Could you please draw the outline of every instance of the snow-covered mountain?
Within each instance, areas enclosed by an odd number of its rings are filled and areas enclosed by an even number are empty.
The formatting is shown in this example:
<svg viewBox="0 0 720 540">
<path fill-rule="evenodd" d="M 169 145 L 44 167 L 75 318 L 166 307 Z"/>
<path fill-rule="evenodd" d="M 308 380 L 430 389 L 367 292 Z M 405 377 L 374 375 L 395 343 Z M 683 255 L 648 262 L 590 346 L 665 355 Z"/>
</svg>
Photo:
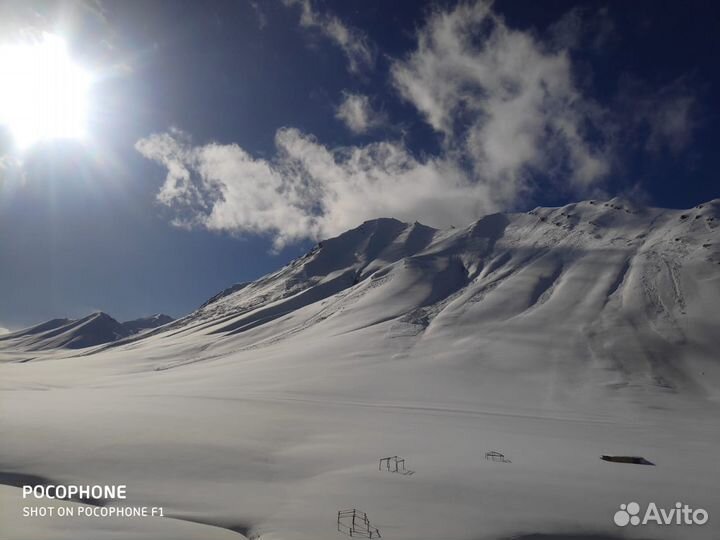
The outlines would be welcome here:
<svg viewBox="0 0 720 540">
<path fill-rule="evenodd" d="M 173 321 L 174 319 L 168 315 L 162 313 L 158 313 L 153 315 L 123 322 L 122 325 L 125 330 L 130 334 L 137 334 L 146 330 L 160 327 Z"/>
<path fill-rule="evenodd" d="M 35 351 L 8 348 L 12 340 L 0 341 L 0 379 L 2 386 L 0 463 L 10 472 L 66 482 L 127 484 L 130 499 L 123 504 L 162 506 L 170 520 L 29 520 L 21 518 L 17 487 L 0 485 L 0 500 L 11 539 L 174 539 L 248 538 L 308 540 L 342 538 L 334 523 L 338 509 L 356 508 L 366 513 L 385 539 L 544 540 L 642 538 L 715 538 L 720 508 L 717 417 L 720 412 L 720 199 L 686 210 L 653 209 L 615 199 L 487 216 L 466 227 L 443 230 L 387 219 L 373 220 L 319 245 L 273 274 L 228 288 L 187 316 L 154 329 L 87 349 L 69 350 L 65 342 Z M 670 508 L 678 501 L 708 510 L 711 522 L 705 527 L 616 527 L 613 514 L 630 500 Z M 400 455 L 414 474 L 401 475 L 378 471 L 379 458 Z M 612 463 L 599 459 L 602 454 L 641 456 L 656 466 Z M 56 332 L 69 322 L 53 321 L 25 338 Z M 497 463 L 482 457 L 491 450 L 503 452 L 511 463 Z"/>
<path fill-rule="evenodd" d="M 26 329 L 0 335 L 0 349 L 31 351 L 49 350 L 62 348 L 73 349 L 81 349 L 115 341 L 141 332 L 150 329 L 158 327 L 173 321 L 172 317 L 162 314 L 158 314 L 121 323 L 104 312 L 96 312 L 79 319 L 54 319 Z"/>
<path fill-rule="evenodd" d="M 457 355 L 467 364 L 466 352 L 475 348 L 477 369 L 503 379 L 510 373 L 533 374 L 533 386 L 542 379 L 558 393 L 577 391 L 579 382 L 602 380 L 604 389 L 642 388 L 718 396 L 718 385 L 707 385 L 708 375 L 719 376 L 716 354 L 720 298 L 720 200 L 715 200 L 686 211 L 644 208 L 619 198 L 605 202 L 589 201 L 558 208 L 538 208 L 524 214 L 491 214 L 463 229 L 437 230 L 417 223 L 408 224 L 392 219 L 374 219 L 337 237 L 319 243 L 316 248 L 279 271 L 251 283 L 237 284 L 212 298 L 198 310 L 159 331 L 166 336 L 200 334 L 234 340 L 247 348 L 265 347 L 304 334 L 340 335 L 383 324 L 385 343 L 401 336 L 429 350 L 436 346 L 441 357 L 455 357 L 446 343 L 463 344 Z"/>
</svg>

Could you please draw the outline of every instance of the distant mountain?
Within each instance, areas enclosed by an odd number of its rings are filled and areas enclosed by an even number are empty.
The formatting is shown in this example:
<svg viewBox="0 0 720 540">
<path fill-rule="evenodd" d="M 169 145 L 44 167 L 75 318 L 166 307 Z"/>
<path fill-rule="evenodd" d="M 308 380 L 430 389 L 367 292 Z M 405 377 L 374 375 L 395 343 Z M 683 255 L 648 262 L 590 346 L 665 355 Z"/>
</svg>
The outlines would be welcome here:
<svg viewBox="0 0 720 540">
<path fill-rule="evenodd" d="M 146 330 L 159 327 L 172 322 L 174 319 L 168 315 L 159 313 L 154 315 L 123 322 L 122 325 L 131 335 Z"/>
<path fill-rule="evenodd" d="M 163 314 L 158 314 L 121 323 L 105 313 L 97 312 L 79 319 L 54 319 L 29 328 L 6 334 L 0 335 L 0 347 L 7 349 L 14 349 L 32 351 L 62 348 L 69 349 L 81 349 L 115 341 L 171 322 L 172 318 Z"/>
</svg>

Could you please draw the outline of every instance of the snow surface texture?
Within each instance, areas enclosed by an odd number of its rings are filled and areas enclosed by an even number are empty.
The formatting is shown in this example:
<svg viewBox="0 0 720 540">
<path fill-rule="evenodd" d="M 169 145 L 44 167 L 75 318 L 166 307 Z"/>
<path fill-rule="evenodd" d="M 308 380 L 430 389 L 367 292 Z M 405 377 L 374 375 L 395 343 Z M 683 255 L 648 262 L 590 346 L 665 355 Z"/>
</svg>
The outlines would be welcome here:
<svg viewBox="0 0 720 540">
<path fill-rule="evenodd" d="M 465 229 L 442 230 L 380 218 L 329 240 L 277 272 L 256 281 L 232 286 L 186 317 L 139 335 L 82 350 L 13 347 L 13 340 L 0 341 L 0 539 L 186 539 L 245 538 L 314 540 L 343 538 L 336 528 L 337 510 L 358 508 L 386 539 L 510 539 L 717 538 L 720 527 L 719 407 L 720 401 L 720 199 L 683 211 L 646 208 L 617 199 L 484 217 Z M 125 520 L 21 518 L 22 501 L 16 479 L 26 475 L 72 484 L 127 484 L 129 499 L 108 504 L 162 506 L 169 517 Z M 612 519 L 620 504 L 635 501 L 671 509 L 677 500 L 709 512 L 705 526 L 616 526 Z M 415 474 L 401 475 L 378 470 L 379 458 L 400 454 Z M 602 454 L 643 456 L 655 466 L 612 463 L 599 459 Z M 509 463 L 484 459 L 493 450 L 504 453 Z"/>
</svg>

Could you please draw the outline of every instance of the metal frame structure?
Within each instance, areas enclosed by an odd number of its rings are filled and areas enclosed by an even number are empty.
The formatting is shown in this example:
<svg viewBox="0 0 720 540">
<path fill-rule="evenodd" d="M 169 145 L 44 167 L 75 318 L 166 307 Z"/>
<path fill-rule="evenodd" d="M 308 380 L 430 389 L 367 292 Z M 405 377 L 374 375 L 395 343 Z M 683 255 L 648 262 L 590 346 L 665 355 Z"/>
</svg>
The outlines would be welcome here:
<svg viewBox="0 0 720 540">
<path fill-rule="evenodd" d="M 380 531 L 375 527 L 371 526 L 366 513 L 355 509 L 338 511 L 337 520 L 337 530 L 346 535 L 352 537 L 362 537 L 372 539 L 377 538 L 381 538 Z"/>
<path fill-rule="evenodd" d="M 405 466 L 405 459 L 398 456 L 390 456 L 392 457 L 381 458 L 379 462 L 379 469 L 377 470 L 382 470 L 383 464 L 384 462 L 386 466 L 386 470 L 390 472 L 400 473 L 404 473 L 408 472 Z M 391 469 L 391 463 L 395 467 Z M 399 467 L 402 466 L 402 469 Z"/>
<path fill-rule="evenodd" d="M 488 461 L 489 460 L 497 462 L 510 463 L 510 460 L 505 457 L 505 455 L 499 452 L 493 450 L 493 451 L 486 452 L 485 457 Z"/>
</svg>

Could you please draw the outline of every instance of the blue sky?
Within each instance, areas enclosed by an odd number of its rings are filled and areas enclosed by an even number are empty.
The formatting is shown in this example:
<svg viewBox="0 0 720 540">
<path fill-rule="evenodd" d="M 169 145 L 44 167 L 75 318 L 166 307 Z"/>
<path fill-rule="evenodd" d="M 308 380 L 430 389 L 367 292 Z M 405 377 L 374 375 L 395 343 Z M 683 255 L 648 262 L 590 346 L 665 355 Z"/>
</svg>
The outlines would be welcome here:
<svg viewBox="0 0 720 540">
<path fill-rule="evenodd" d="M 49 140 L 20 151 L 6 128 L 0 125 L 0 327 L 16 328 L 58 316 L 76 317 L 101 309 L 122 320 L 162 311 L 180 317 L 229 284 L 259 277 L 306 251 L 315 242 L 378 216 L 391 216 L 438 226 L 463 225 L 488 212 L 564 204 L 576 200 L 624 195 L 655 206 L 686 207 L 720 196 L 718 179 L 720 15 L 712 2 L 590 2 L 509 0 L 492 3 L 349 0 L 336 3 L 304 0 L 103 2 L 4 2 L 0 8 L 0 46 L 46 30 L 67 40 L 72 57 L 93 75 L 85 140 Z"/>
</svg>

